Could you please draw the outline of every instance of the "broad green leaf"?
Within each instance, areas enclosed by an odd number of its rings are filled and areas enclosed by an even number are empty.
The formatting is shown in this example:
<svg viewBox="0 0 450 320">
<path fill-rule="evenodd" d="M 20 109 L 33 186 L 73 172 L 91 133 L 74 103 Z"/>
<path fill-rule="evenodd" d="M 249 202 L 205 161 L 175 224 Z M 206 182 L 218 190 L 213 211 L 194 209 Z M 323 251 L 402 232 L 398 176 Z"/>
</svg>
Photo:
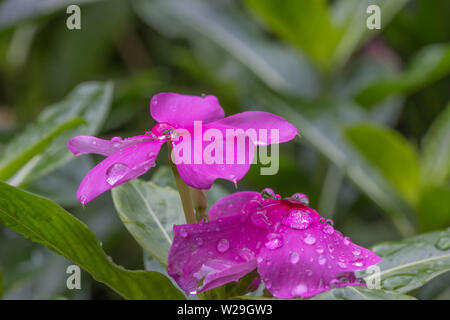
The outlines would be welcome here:
<svg viewBox="0 0 450 320">
<path fill-rule="evenodd" d="M 161 187 L 152 182 L 147 182 L 136 179 L 127 183 L 112 190 L 113 201 L 120 218 L 126 227 L 140 245 L 164 266 L 167 265 L 167 258 L 173 237 L 173 224 L 184 224 L 185 220 L 181 202 L 179 195 L 175 190 L 169 187 Z"/>
<path fill-rule="evenodd" d="M 380 7 L 381 15 L 381 30 L 371 30 L 366 27 L 366 22 L 369 15 L 366 11 L 369 5 L 376 4 L 371 0 L 361 0 L 357 1 L 351 0 L 340 0 L 334 2 L 331 9 L 332 20 L 337 29 L 341 30 L 342 36 L 336 49 L 330 59 L 331 63 L 337 68 L 344 64 L 350 57 L 354 53 L 356 49 L 366 42 L 372 37 L 376 36 L 380 31 L 384 30 L 389 23 L 396 14 L 407 2 L 407 0 L 377 0 L 376 5 Z"/>
<path fill-rule="evenodd" d="M 441 274 L 450 271 L 450 227 L 445 230 L 424 234 L 401 241 L 382 243 L 374 246 L 372 250 L 383 259 L 377 266 L 380 266 L 381 287 L 386 290 L 393 290 L 404 293 L 420 287 Z M 376 274 L 368 276 L 368 280 L 376 276 Z"/>
<path fill-rule="evenodd" d="M 31 164 L 32 169 L 20 184 L 19 186 L 25 185 L 50 172 L 68 162 L 74 158 L 72 153 L 67 148 L 67 141 L 74 136 L 79 135 L 94 135 L 99 132 L 109 112 L 113 94 L 113 84 L 110 82 L 86 82 L 77 86 L 69 93 L 65 99 L 58 103 L 47 108 L 39 117 L 37 121 L 47 123 L 58 123 L 72 117 L 81 117 L 86 121 L 87 125 L 68 131 L 57 137 L 45 152 L 39 156 L 36 162 Z"/>
<path fill-rule="evenodd" d="M 0 162 L 0 179 L 5 180 L 16 174 L 10 182 L 15 185 L 24 185 L 57 168 L 71 160 L 73 156 L 67 148 L 67 141 L 72 137 L 78 135 L 92 135 L 98 132 L 109 110 L 112 97 L 113 88 L 111 83 L 89 82 L 78 86 L 62 101 L 45 109 L 40 115 L 34 124 L 30 125 L 27 129 L 11 140 L 2 152 L 3 156 Z M 80 125 L 83 120 L 86 126 Z"/>
<path fill-rule="evenodd" d="M 355 98 L 357 102 L 364 106 L 373 106 L 388 97 L 395 94 L 408 94 L 418 90 L 437 80 L 442 78 L 450 73 L 450 44 L 435 44 L 424 48 L 414 56 L 404 72 L 396 76 L 378 80 L 359 91 Z"/>
<path fill-rule="evenodd" d="M 261 16 L 268 26 L 277 34 L 288 42 L 299 48 L 308 54 L 311 59 L 321 68 L 326 69 L 330 69 L 330 57 L 338 44 L 341 34 L 332 24 L 329 15 L 327 1 L 322 0 L 308 1 L 286 0 L 282 1 L 272 0 L 247 0 L 246 2 L 250 8 Z"/>
<path fill-rule="evenodd" d="M 425 184 L 432 184 L 439 185 L 446 181 L 450 173 L 450 102 L 445 109 L 434 122 L 423 140 L 422 147 L 422 165 L 423 163 L 422 179 Z"/>
<path fill-rule="evenodd" d="M 327 291 L 316 296 L 309 300 L 417 300 L 413 297 L 408 295 L 393 291 L 389 291 L 380 289 L 370 289 L 363 286 L 349 286 L 347 287 L 337 288 Z"/>
<path fill-rule="evenodd" d="M 31 126 L 16 138 L 11 141 L 3 150 L 2 155 L 2 159 L 0 162 L 0 180 L 6 180 L 12 177 L 15 173 L 35 156 L 43 151 L 50 146 L 56 137 L 60 135 L 65 131 L 80 126 L 85 123 L 82 118 L 76 117 L 61 123 L 48 125 L 44 123 L 33 126 Z"/>
<path fill-rule="evenodd" d="M 157 0 L 153 1 L 139 0 L 133 2 L 135 11 L 144 21 L 166 35 L 173 37 L 184 36 L 194 44 L 194 48 L 200 46 L 199 54 L 205 59 L 204 43 L 212 44 L 227 53 L 262 79 L 270 88 L 292 95 L 310 97 L 317 93 L 319 84 L 318 77 L 314 69 L 308 61 L 282 44 L 271 42 L 248 21 L 248 16 L 244 15 L 240 7 L 231 2 L 219 2 L 192 0 Z M 221 72 L 219 65 L 215 73 Z M 219 59 L 223 67 L 224 59 Z"/>
<path fill-rule="evenodd" d="M 34 195 L 0 182 L 0 222 L 31 240 L 44 245 L 59 254 L 72 261 L 90 273 L 94 279 L 107 285 L 127 299 L 183 299 L 183 295 L 171 284 L 169 279 L 156 272 L 146 271 L 129 271 L 113 263 L 103 250 L 99 241 L 86 225 L 75 218 L 54 202 Z"/>
<path fill-rule="evenodd" d="M 450 187 L 446 186 L 430 186 L 422 189 L 419 202 L 417 206 L 417 210 L 419 217 L 420 226 L 423 231 L 430 231 L 442 228 L 450 225 Z"/>
<path fill-rule="evenodd" d="M 418 158 L 416 153 L 412 146 L 397 132 L 393 130 L 368 124 L 360 124 L 345 129 L 345 133 L 347 137 L 358 151 L 363 155 L 368 162 L 379 170 L 385 178 L 391 182 L 410 203 L 417 201 L 420 171 Z"/>
</svg>

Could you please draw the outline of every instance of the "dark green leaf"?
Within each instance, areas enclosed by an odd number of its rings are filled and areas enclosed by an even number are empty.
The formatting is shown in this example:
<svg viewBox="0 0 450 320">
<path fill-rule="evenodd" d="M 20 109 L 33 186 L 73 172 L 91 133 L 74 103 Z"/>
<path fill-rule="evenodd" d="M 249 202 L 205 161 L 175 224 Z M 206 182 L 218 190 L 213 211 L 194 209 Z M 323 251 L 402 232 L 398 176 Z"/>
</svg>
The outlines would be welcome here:
<svg viewBox="0 0 450 320">
<path fill-rule="evenodd" d="M 0 182 L 0 220 L 3 224 L 30 239 L 43 245 L 72 261 L 87 271 L 97 280 L 106 284 L 127 299 L 183 299 L 183 295 L 171 284 L 169 279 L 156 272 L 146 271 L 129 271 L 113 263 L 103 250 L 99 241 L 86 225 L 75 218 L 55 203 Z"/>
<path fill-rule="evenodd" d="M 395 94 L 409 94 L 422 88 L 433 82 L 438 80 L 450 73 L 450 45 L 446 44 L 436 44 L 425 48 L 415 55 L 409 65 L 404 72 L 396 76 L 376 81 L 364 88 L 357 94 L 355 98 L 357 102 L 364 106 L 373 106 L 388 97 Z"/>
<path fill-rule="evenodd" d="M 421 190 L 420 200 L 417 207 L 417 210 L 419 217 L 420 226 L 423 231 L 430 231 L 442 228 L 450 225 L 450 187 L 444 186 L 431 186 L 425 187 Z"/>
</svg>

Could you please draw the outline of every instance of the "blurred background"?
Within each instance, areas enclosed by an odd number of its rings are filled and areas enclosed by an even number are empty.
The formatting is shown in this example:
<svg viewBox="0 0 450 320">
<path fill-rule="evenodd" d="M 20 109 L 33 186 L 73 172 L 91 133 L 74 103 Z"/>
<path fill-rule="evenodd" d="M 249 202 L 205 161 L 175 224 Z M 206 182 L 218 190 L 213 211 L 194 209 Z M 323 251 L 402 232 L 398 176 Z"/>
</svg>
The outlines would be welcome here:
<svg viewBox="0 0 450 320">
<path fill-rule="evenodd" d="M 41 112 L 51 104 L 63 114 L 70 113 L 70 103 L 78 98 L 69 93 L 81 83 L 92 80 L 113 83 L 114 89 L 110 107 L 90 133 L 106 138 L 141 134 L 155 125 L 149 114 L 149 100 L 155 93 L 167 91 L 198 95 L 203 93 L 216 95 L 227 114 L 255 109 L 270 111 L 286 118 L 299 128 L 301 137 L 280 146 L 280 170 L 276 176 L 259 176 L 260 166 L 256 164 L 238 186 L 238 190 L 261 190 L 268 186 L 285 197 L 301 191 L 310 197 L 311 205 L 325 217 L 333 219 L 336 227 L 358 244 L 368 246 L 383 241 L 395 240 L 423 232 L 445 228 L 450 225 L 450 0 L 304 0 L 214 0 L 148 0 L 124 1 L 2 0 L 0 4 L 0 157 L 5 158 L 23 146 L 15 137 L 20 133 L 40 125 L 47 116 Z M 56 164 L 14 184 L 55 201 L 88 225 L 102 241 L 105 251 L 119 264 L 131 269 L 143 268 L 142 251 L 118 218 L 109 193 L 103 195 L 83 209 L 74 195 L 83 176 L 100 158 L 83 155 L 75 161 L 65 148 L 66 139 L 58 139 L 51 146 L 62 155 Z M 33 243 L 9 229 L 0 226 L 0 267 L 4 299 L 119 299 L 118 295 L 83 272 L 82 290 L 67 291 L 65 271 L 70 262 L 41 246 Z M 412 294 L 421 298 L 450 299 L 449 276 L 443 275 Z M 81 30 L 69 30 L 66 25 L 68 4 L 78 4 L 81 9 Z M 366 11 L 370 4 L 377 4 L 381 10 L 381 29 L 369 29 L 365 23 L 372 14 Z M 234 187 L 231 183 L 219 181 L 222 186 L 233 193 Z M 157 162 L 164 165 L 167 156 L 161 154 Z"/>
</svg>

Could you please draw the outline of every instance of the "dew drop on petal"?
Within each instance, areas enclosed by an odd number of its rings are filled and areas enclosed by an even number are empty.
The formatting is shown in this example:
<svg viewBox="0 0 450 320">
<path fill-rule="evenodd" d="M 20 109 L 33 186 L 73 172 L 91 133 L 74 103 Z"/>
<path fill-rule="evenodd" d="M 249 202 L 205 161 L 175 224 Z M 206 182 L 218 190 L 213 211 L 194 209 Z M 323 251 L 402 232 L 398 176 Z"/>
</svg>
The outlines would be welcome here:
<svg viewBox="0 0 450 320">
<path fill-rule="evenodd" d="M 266 242 L 265 243 L 265 247 L 272 250 L 276 249 L 282 246 L 283 244 L 283 240 L 281 236 L 281 235 L 274 233 L 269 233 L 267 237 L 268 241 Z"/>
<path fill-rule="evenodd" d="M 272 283 L 271 280 L 267 279 L 263 281 L 265 282 L 264 283 L 267 289 L 270 289 L 272 287 Z"/>
<path fill-rule="evenodd" d="M 315 250 L 317 253 L 322 254 L 324 251 L 324 249 L 322 245 L 318 245 Z"/>
<path fill-rule="evenodd" d="M 275 198 L 276 195 L 273 189 L 267 188 L 266 188 L 261 191 L 261 195 L 263 199 L 271 199 Z"/>
<path fill-rule="evenodd" d="M 112 165 L 106 170 L 106 180 L 109 185 L 113 186 L 121 179 L 126 176 L 126 175 L 130 170 L 130 169 L 127 165 L 120 163 L 116 163 Z"/>
<path fill-rule="evenodd" d="M 321 254 L 318 258 L 318 264 L 320 265 L 324 265 L 326 263 L 327 259 L 322 255 Z"/>
<path fill-rule="evenodd" d="M 352 250 L 352 254 L 355 256 L 359 256 L 361 254 L 361 250 L 359 248 L 355 248 Z"/>
<path fill-rule="evenodd" d="M 350 238 L 348 237 L 344 237 L 343 242 L 345 243 L 343 244 L 347 246 L 351 244 Z"/>
<path fill-rule="evenodd" d="M 263 260 L 263 258 L 262 257 L 258 257 L 257 259 L 257 263 L 261 263 Z"/>
<path fill-rule="evenodd" d="M 359 260 L 352 263 L 352 265 L 356 267 L 362 267 L 364 266 L 364 262 Z"/>
<path fill-rule="evenodd" d="M 334 229 L 333 226 L 329 225 L 325 225 L 322 230 L 325 234 L 329 234 L 330 235 L 334 233 Z"/>
<path fill-rule="evenodd" d="M 290 253 L 289 259 L 290 263 L 295 264 L 298 262 L 300 257 L 298 253 L 294 251 Z"/>
<path fill-rule="evenodd" d="M 314 245 L 312 244 L 316 243 L 316 239 L 313 235 L 309 234 L 306 234 L 308 235 L 304 238 L 304 242 L 309 245 Z"/>
<path fill-rule="evenodd" d="M 300 296 L 305 293 L 307 292 L 307 286 L 304 284 L 298 284 L 291 290 L 291 294 L 294 296 Z"/>
<path fill-rule="evenodd" d="M 217 243 L 217 250 L 219 253 L 223 253 L 227 251 L 228 250 L 230 245 L 228 240 L 224 238 L 221 238 Z"/>
<path fill-rule="evenodd" d="M 338 267 L 344 268 L 342 269 L 347 268 L 347 264 L 343 262 L 338 261 L 340 262 L 336 263 L 340 266 Z"/>
<path fill-rule="evenodd" d="M 292 195 L 290 200 L 297 203 L 305 205 L 309 205 L 309 200 L 308 198 L 305 194 L 301 193 L 294 193 L 296 194 Z"/>
<path fill-rule="evenodd" d="M 182 238 L 186 238 L 188 234 L 187 233 L 183 228 L 181 231 L 180 229 L 180 235 Z"/>
<path fill-rule="evenodd" d="M 244 247 L 239 250 L 239 255 L 242 259 L 246 261 L 250 261 L 250 260 L 254 259 L 255 255 L 253 251 L 248 248 Z"/>
<path fill-rule="evenodd" d="M 292 209 L 294 210 L 289 211 L 287 215 L 283 217 L 282 222 L 283 224 L 292 228 L 295 229 L 303 230 L 308 228 L 311 224 L 313 222 L 313 218 L 307 213 L 297 209 Z"/>
</svg>

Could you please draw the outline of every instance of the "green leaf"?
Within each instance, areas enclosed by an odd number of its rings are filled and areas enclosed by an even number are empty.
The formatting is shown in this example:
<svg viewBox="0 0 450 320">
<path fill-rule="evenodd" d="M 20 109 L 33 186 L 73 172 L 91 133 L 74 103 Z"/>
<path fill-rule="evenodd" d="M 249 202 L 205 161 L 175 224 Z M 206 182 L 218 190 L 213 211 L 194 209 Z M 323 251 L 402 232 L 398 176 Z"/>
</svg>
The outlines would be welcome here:
<svg viewBox="0 0 450 320">
<path fill-rule="evenodd" d="M 220 2 L 189 0 L 180 1 L 174 0 L 160 0 L 150 1 L 141 0 L 133 2 L 135 11 L 144 21 L 161 32 L 173 37 L 184 36 L 192 42 L 194 49 L 200 45 L 201 60 L 205 60 L 205 43 L 227 53 L 262 79 L 272 89 L 292 95 L 310 97 L 318 92 L 319 81 L 315 70 L 305 58 L 300 56 L 282 44 L 269 41 L 260 30 L 255 30 L 254 26 L 249 22 L 248 16 L 243 14 L 241 8 L 232 2 Z M 217 66 L 217 73 L 223 65 L 223 59 L 214 54 L 214 58 L 220 60 L 220 65 Z"/>
<path fill-rule="evenodd" d="M 380 289 L 370 289 L 363 286 L 346 286 L 348 287 L 337 288 L 327 291 L 316 296 L 311 298 L 310 300 L 416 300 L 414 297 L 397 292 L 393 291 L 389 291 Z"/>
<path fill-rule="evenodd" d="M 112 190 L 113 201 L 120 218 L 128 230 L 142 247 L 163 265 L 166 266 L 168 253 L 173 240 L 173 224 L 185 224 L 184 215 L 180 198 L 178 193 L 173 189 L 169 187 L 161 187 L 152 182 L 147 182 L 136 179 Z"/>
<path fill-rule="evenodd" d="M 370 84 L 357 93 L 355 100 L 360 104 L 364 106 L 372 106 L 382 101 L 389 96 L 396 94 L 409 94 L 422 88 L 433 82 L 438 80 L 450 73 L 450 44 L 435 44 L 424 48 L 412 58 L 411 62 L 404 72 L 396 76 L 378 80 Z"/>
<path fill-rule="evenodd" d="M 424 138 L 422 144 L 423 150 L 422 155 L 422 161 L 423 167 L 422 176 L 424 184 L 433 184 L 438 185 L 444 183 L 449 176 L 450 172 L 450 102 L 445 109 L 437 118 L 434 122 Z"/>
<path fill-rule="evenodd" d="M 332 118 L 328 119 L 317 118 L 311 115 L 305 110 L 308 106 L 303 104 L 287 101 L 266 92 L 252 97 L 269 111 L 277 114 L 287 119 L 297 127 L 302 137 L 347 175 L 351 181 L 365 193 L 370 198 L 383 209 L 383 213 L 392 221 L 400 233 L 404 235 L 411 235 L 414 231 L 414 227 L 411 222 L 411 209 L 388 180 L 383 177 L 379 171 L 365 161 L 363 157 L 353 148 L 349 148 L 342 134 L 342 129 L 337 116 L 328 111 Z M 351 109 L 346 112 L 352 112 L 352 116 L 357 115 L 357 109 Z M 302 115 L 295 109 L 303 109 Z M 338 104 L 334 100 L 333 104 Z"/>
<path fill-rule="evenodd" d="M 18 137 L 14 139 L 7 145 L 3 151 L 3 156 L 0 162 L 0 180 L 6 180 L 12 177 L 16 172 L 36 155 L 42 152 L 51 145 L 54 139 L 65 131 L 79 126 L 85 123 L 83 119 L 78 117 L 55 125 L 40 124 L 30 127 L 26 130 Z"/>
<path fill-rule="evenodd" d="M 371 249 L 384 260 L 378 264 L 381 270 L 381 285 L 382 289 L 393 290 L 404 293 L 413 290 L 422 286 L 434 278 L 446 272 L 450 271 L 450 227 L 449 229 L 424 234 L 404 240 L 395 242 L 387 242 L 376 245 Z M 376 276 L 376 274 L 368 276 L 368 281 L 372 277 Z"/>
<path fill-rule="evenodd" d="M 3 275 L 1 271 L 0 272 L 0 300 L 3 296 L 4 289 L 3 286 Z"/>
<path fill-rule="evenodd" d="M 169 279 L 156 272 L 146 271 L 129 271 L 113 263 L 103 250 L 99 241 L 86 225 L 75 218 L 54 202 L 34 195 L 0 182 L 0 222 L 31 240 L 44 245 L 59 254 L 72 261 L 90 273 L 94 279 L 107 285 L 127 299 L 183 299 L 183 295 L 171 284 Z"/>
<path fill-rule="evenodd" d="M 12 179 L 11 184 L 22 186 L 59 167 L 73 159 L 73 156 L 67 148 L 67 141 L 72 137 L 78 135 L 93 135 L 97 133 L 102 125 L 109 110 L 112 98 L 113 88 L 112 83 L 88 82 L 79 85 L 62 101 L 45 109 L 40 115 L 34 124 L 30 125 L 26 130 L 10 141 L 3 151 L 4 155 L 0 164 L 0 179 L 7 179 L 17 172 L 17 176 Z M 80 126 L 80 117 L 85 120 L 86 126 Z M 16 171 L 24 166 L 21 171 Z M 78 125 L 75 129 L 74 123 Z"/>
<path fill-rule="evenodd" d="M 347 137 L 358 151 L 362 154 L 369 163 L 377 168 L 387 180 L 389 180 L 410 203 L 415 203 L 417 199 L 419 184 L 419 179 L 420 171 L 418 157 L 413 147 L 397 132 L 393 130 L 368 124 L 355 125 L 345 129 L 345 133 Z"/>
<path fill-rule="evenodd" d="M 371 30 L 366 27 L 366 21 L 369 16 L 366 11 L 370 4 L 374 4 L 372 0 L 361 0 L 357 1 L 351 0 L 342 0 L 333 2 L 332 9 L 332 19 L 337 29 L 341 30 L 342 36 L 336 49 L 330 59 L 331 63 L 337 68 L 341 66 L 349 59 L 356 49 L 373 37 L 377 35 L 382 29 L 383 31 L 396 14 L 407 2 L 407 0 L 378 0 L 376 3 L 382 13 L 381 26 L 381 30 Z"/>
<path fill-rule="evenodd" d="M 430 186 L 422 189 L 420 200 L 417 207 L 417 210 L 419 217 L 420 226 L 422 231 L 430 231 L 442 228 L 450 225 L 450 187 L 444 186 Z"/>
<path fill-rule="evenodd" d="M 287 0 L 282 1 L 272 0 L 247 0 L 246 2 L 250 8 L 261 16 L 269 27 L 282 38 L 307 53 L 312 60 L 320 67 L 324 69 L 330 68 L 330 57 L 338 44 L 341 34 L 332 24 L 328 12 L 328 8 L 327 1 L 321 0 L 309 1 Z"/>
</svg>

